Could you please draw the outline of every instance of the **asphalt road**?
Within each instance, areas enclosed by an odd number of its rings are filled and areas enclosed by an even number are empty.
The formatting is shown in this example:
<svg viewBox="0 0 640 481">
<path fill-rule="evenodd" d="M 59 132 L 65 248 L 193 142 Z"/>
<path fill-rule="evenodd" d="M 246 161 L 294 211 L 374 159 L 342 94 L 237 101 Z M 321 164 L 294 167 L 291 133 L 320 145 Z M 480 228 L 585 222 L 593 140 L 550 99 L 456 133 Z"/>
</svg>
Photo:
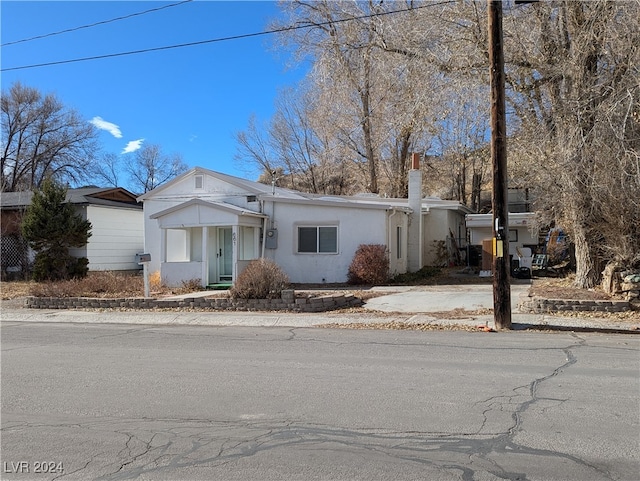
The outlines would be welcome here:
<svg viewBox="0 0 640 481">
<path fill-rule="evenodd" d="M 283 328 L 40 323 L 2 322 L 2 433 L 2 479 L 117 480 L 514 480 L 638 480 L 640 471 L 639 378 L 640 339 L 634 335 L 516 332 L 493 333 L 344 330 L 313 328 Z"/>
</svg>

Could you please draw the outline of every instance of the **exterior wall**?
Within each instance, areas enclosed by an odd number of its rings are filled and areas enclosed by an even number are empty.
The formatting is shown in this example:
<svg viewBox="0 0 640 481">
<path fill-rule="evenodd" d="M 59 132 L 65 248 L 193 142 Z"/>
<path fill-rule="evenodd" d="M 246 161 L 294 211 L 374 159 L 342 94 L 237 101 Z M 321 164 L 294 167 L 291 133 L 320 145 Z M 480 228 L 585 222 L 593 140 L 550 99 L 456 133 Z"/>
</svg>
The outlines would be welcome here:
<svg viewBox="0 0 640 481">
<path fill-rule="evenodd" d="M 453 232 L 459 247 L 463 247 L 463 241 L 466 237 L 465 233 L 464 216 L 457 211 L 448 209 L 441 209 L 433 208 L 424 216 L 423 229 L 423 266 L 432 266 L 441 265 L 444 261 L 438 258 L 438 251 L 437 242 L 444 241 L 447 248 L 451 249 L 450 231 Z"/>
<path fill-rule="evenodd" d="M 162 282 L 170 286 L 179 286 L 184 281 L 188 281 L 194 279 L 201 279 L 203 270 L 203 262 L 194 261 L 192 262 L 165 262 L 161 264 L 161 268 Z"/>
<path fill-rule="evenodd" d="M 509 247 L 509 254 L 515 257 L 516 255 L 516 248 L 526 245 L 537 245 L 538 241 L 537 233 L 531 233 L 529 229 L 525 226 L 511 226 L 508 231 L 517 231 L 517 241 L 510 238 Z M 474 227 L 470 229 L 470 244 L 475 245 L 482 245 L 482 240 L 492 239 L 493 235 L 493 231 L 491 227 Z"/>
<path fill-rule="evenodd" d="M 408 268 L 408 249 L 407 242 L 408 234 L 409 215 L 402 211 L 392 211 L 388 217 L 388 244 L 389 267 L 391 276 L 407 272 Z"/>
<path fill-rule="evenodd" d="M 142 252 L 144 248 L 143 237 L 143 211 L 135 209 L 121 209 L 102 206 L 90 205 L 79 208 L 82 216 L 90 221 L 92 225 L 92 233 L 87 245 L 82 248 L 69 250 L 73 256 L 86 256 L 89 260 L 89 271 L 115 270 L 133 270 L 141 268 L 135 261 L 135 255 Z"/>
<path fill-rule="evenodd" d="M 277 249 L 265 249 L 265 257 L 272 259 L 285 271 L 293 283 L 341 283 L 346 281 L 349 266 L 359 245 L 364 244 L 381 244 L 387 246 L 387 214 L 386 210 L 362 209 L 354 210 L 352 206 L 344 208 L 340 207 L 277 203 L 273 212 L 273 203 L 269 202 L 265 208 L 267 214 L 274 214 L 276 220 L 271 227 L 277 229 L 278 233 Z M 297 226 L 309 226 L 320 225 L 336 225 L 338 229 L 338 254 L 297 253 Z"/>
<path fill-rule="evenodd" d="M 143 207 L 144 217 L 144 252 L 151 254 L 151 260 L 148 265 L 149 273 L 160 272 L 161 264 L 164 260 L 163 256 L 162 247 L 163 242 L 161 230 L 157 219 L 151 219 L 150 216 L 156 213 L 184 202 L 184 199 L 178 200 L 157 200 L 149 199 L 144 201 Z"/>
</svg>

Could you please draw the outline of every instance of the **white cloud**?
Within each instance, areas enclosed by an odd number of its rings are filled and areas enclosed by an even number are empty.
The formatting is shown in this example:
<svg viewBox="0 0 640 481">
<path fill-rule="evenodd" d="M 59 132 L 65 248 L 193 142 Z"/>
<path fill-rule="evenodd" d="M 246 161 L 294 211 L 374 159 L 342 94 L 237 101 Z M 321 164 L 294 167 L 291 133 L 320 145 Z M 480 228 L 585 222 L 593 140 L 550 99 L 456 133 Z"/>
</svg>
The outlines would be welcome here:
<svg viewBox="0 0 640 481">
<path fill-rule="evenodd" d="M 115 138 L 122 138 L 122 134 L 118 125 L 104 120 L 100 116 L 96 116 L 89 122 L 99 129 L 105 130 L 112 134 Z"/>
<path fill-rule="evenodd" d="M 144 140 L 145 139 L 139 139 L 137 140 L 129 141 L 124 149 L 123 148 L 122 154 L 124 154 L 134 152 L 140 149 Z"/>
</svg>

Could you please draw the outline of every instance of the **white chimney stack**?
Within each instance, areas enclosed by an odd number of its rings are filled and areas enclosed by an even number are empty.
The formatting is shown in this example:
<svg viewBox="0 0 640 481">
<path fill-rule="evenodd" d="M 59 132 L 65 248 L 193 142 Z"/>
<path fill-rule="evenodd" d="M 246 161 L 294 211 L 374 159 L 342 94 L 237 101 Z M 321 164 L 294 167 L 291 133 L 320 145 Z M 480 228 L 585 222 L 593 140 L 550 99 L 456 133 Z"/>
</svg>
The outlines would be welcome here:
<svg viewBox="0 0 640 481">
<path fill-rule="evenodd" d="M 422 211 L 422 174 L 420 168 L 420 153 L 413 153 L 411 160 L 411 169 L 409 170 L 408 187 L 408 202 L 412 212 L 409 217 L 408 238 L 408 271 L 415 272 L 422 268 Z"/>
</svg>

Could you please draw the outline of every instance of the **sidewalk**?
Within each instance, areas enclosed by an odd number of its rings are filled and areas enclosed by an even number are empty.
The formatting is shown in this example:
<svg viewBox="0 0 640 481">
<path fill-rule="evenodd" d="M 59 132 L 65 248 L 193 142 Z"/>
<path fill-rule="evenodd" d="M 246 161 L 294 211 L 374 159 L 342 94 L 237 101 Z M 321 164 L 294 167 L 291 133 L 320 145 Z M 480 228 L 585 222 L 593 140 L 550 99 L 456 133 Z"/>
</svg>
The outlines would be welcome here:
<svg viewBox="0 0 640 481">
<path fill-rule="evenodd" d="M 312 313 L 261 311 L 214 311 L 193 309 L 139 310 L 99 310 L 31 309 L 22 307 L 21 300 L 3 301 L 0 305 L 0 319 L 4 322 L 47 322 L 70 323 L 112 323 L 138 325 L 189 325 L 263 327 L 311 327 L 328 324 L 347 325 L 351 324 L 368 325 L 395 323 L 445 325 L 458 325 L 473 329 L 483 325 L 495 330 L 493 307 L 493 287 L 489 284 L 456 284 L 431 286 L 388 286 L 371 288 L 379 296 L 368 299 L 362 309 Z M 531 329 L 543 329 L 606 332 L 640 333 L 640 312 L 635 319 L 617 320 L 593 317 L 589 314 L 560 317 L 554 315 L 519 313 L 518 306 L 528 295 L 530 284 L 526 282 L 511 284 L 512 326 L 514 330 Z M 166 298 L 173 299 L 208 297 L 212 295 L 211 290 Z"/>
<path fill-rule="evenodd" d="M 0 320 L 5 323 L 16 322 L 38 322 L 98 324 L 111 323 L 135 325 L 178 325 L 309 328 L 327 324 L 347 325 L 352 324 L 381 324 L 394 322 L 412 324 L 459 325 L 471 328 L 486 325 L 490 328 L 495 328 L 493 315 L 472 315 L 459 319 L 443 319 L 427 313 L 411 313 L 405 312 L 383 313 L 369 309 L 364 312 L 346 312 L 334 311 L 323 313 L 310 313 L 226 311 L 222 312 L 173 310 L 158 311 L 62 310 L 30 309 L 3 306 L 0 313 Z M 514 312 L 512 316 L 513 330 L 538 329 L 585 331 L 611 333 L 616 332 L 634 334 L 640 334 L 640 322 L 611 321 L 607 319 L 564 317 L 559 317 L 542 314 L 525 314 Z"/>
</svg>

